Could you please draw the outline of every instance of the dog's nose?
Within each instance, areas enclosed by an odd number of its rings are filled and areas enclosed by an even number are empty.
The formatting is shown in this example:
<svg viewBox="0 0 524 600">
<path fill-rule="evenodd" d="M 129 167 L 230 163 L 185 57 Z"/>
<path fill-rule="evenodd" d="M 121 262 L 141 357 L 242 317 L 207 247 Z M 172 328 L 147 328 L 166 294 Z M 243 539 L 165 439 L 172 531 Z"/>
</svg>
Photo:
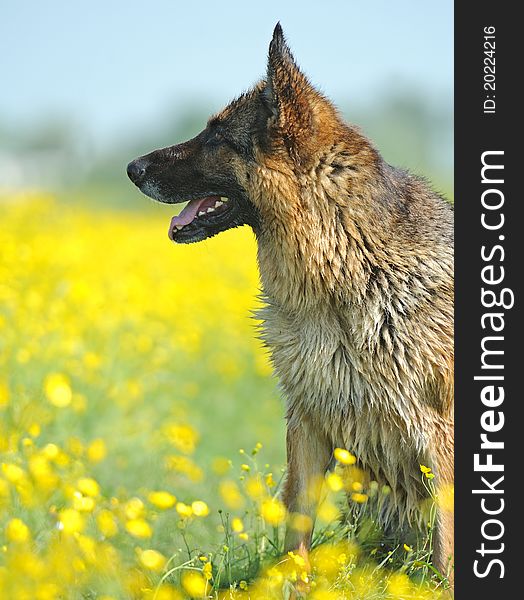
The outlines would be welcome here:
<svg viewBox="0 0 524 600">
<path fill-rule="evenodd" d="M 140 181 L 144 178 L 146 170 L 145 165 L 143 161 L 139 159 L 132 161 L 128 164 L 127 169 L 127 173 L 132 182 L 137 185 Z"/>
</svg>

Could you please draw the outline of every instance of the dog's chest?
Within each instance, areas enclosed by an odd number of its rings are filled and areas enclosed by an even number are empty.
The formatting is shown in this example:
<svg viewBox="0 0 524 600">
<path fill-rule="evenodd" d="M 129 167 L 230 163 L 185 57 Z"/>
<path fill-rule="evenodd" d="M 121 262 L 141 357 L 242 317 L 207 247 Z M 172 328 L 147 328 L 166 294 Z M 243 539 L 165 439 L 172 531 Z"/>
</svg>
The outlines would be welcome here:
<svg viewBox="0 0 524 600">
<path fill-rule="evenodd" d="M 355 347 L 355 334 L 348 325 L 343 323 L 337 315 L 324 311 L 303 312 L 293 315 L 273 306 L 267 306 L 262 312 L 264 324 L 262 337 L 270 349 L 274 367 L 288 402 L 294 404 L 299 403 L 309 411 L 335 413 L 341 414 L 351 407 L 358 410 L 367 402 L 373 401 L 371 390 L 372 384 L 368 357 Z"/>
<path fill-rule="evenodd" d="M 376 343 L 369 333 L 370 328 L 353 317 L 323 309 L 292 314 L 269 304 L 259 313 L 264 321 L 262 337 L 270 349 L 273 365 L 286 399 L 288 416 L 299 415 L 304 412 L 318 418 L 321 423 L 332 431 L 347 428 L 348 424 L 356 420 L 375 420 L 377 425 L 387 430 L 394 425 L 407 433 L 410 424 L 417 420 L 421 373 L 410 370 L 409 377 L 402 371 L 398 356 Z"/>
</svg>

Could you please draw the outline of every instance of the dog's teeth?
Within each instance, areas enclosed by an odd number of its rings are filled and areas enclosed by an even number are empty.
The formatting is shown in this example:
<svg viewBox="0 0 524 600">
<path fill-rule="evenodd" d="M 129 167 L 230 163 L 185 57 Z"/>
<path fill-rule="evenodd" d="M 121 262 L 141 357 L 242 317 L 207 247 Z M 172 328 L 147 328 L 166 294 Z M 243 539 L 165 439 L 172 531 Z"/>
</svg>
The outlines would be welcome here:
<svg viewBox="0 0 524 600">
<path fill-rule="evenodd" d="M 198 216 L 201 216 L 206 214 L 206 212 L 204 211 L 199 211 L 198 214 Z"/>
<path fill-rule="evenodd" d="M 220 201 L 216 201 L 214 207 L 215 205 L 215 209 L 216 208 L 224 204 L 224 202 L 223 202 L 219 200 Z"/>
<path fill-rule="evenodd" d="M 210 206 L 207 210 L 207 214 L 208 213 L 214 212 L 215 208 L 211 207 Z"/>
<path fill-rule="evenodd" d="M 183 229 L 184 225 L 175 225 L 176 229 L 179 230 Z"/>
<path fill-rule="evenodd" d="M 223 203 L 228 201 L 228 198 L 226 197 L 221 197 L 221 200 Z"/>
</svg>

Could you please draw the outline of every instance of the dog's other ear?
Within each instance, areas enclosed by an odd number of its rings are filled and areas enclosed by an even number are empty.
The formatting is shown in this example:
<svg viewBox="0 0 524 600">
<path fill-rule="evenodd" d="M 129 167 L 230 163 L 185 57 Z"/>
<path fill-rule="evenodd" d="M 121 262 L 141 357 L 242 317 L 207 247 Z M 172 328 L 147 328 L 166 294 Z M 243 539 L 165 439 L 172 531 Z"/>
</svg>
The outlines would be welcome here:
<svg viewBox="0 0 524 600">
<path fill-rule="evenodd" d="M 269 48 L 266 86 L 262 93 L 262 99 L 270 115 L 270 124 L 276 125 L 285 138 L 286 143 L 296 147 L 305 137 L 312 134 L 314 104 L 319 95 L 298 67 L 286 42 L 281 25 L 277 22 Z"/>
</svg>

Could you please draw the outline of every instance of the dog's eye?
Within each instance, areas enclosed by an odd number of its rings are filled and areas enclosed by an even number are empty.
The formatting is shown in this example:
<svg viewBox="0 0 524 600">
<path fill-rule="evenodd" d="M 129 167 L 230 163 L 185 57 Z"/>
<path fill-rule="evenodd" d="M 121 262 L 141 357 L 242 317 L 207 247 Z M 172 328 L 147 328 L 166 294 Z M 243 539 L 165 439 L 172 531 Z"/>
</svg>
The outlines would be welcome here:
<svg viewBox="0 0 524 600">
<path fill-rule="evenodd" d="M 224 137 L 219 131 L 215 131 L 206 141 L 206 145 L 213 146 L 217 146 L 223 143 L 226 141 Z"/>
</svg>

